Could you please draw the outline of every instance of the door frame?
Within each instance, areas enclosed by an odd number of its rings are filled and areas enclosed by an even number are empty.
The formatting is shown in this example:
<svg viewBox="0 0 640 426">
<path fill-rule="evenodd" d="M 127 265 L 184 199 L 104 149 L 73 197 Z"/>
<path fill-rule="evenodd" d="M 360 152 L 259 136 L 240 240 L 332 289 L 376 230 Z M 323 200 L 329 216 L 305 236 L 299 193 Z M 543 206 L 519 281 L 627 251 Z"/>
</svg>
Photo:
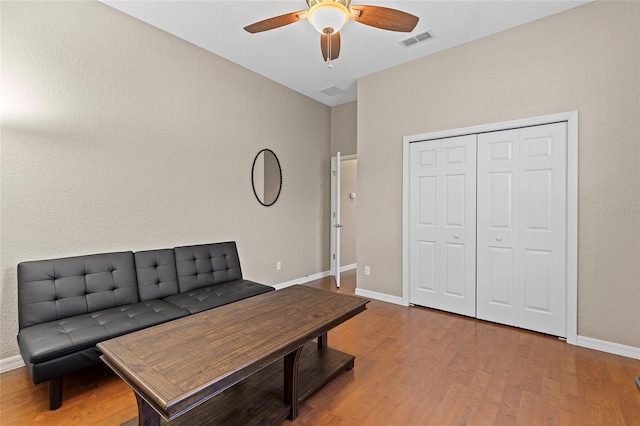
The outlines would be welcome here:
<svg viewBox="0 0 640 426">
<path fill-rule="evenodd" d="M 566 233 L 567 251 L 567 268 L 566 272 L 567 286 L 566 310 L 567 320 L 567 342 L 571 344 L 577 344 L 577 300 L 578 242 L 578 110 L 561 113 L 462 128 L 407 136 L 403 137 L 403 155 L 402 230 L 402 305 L 409 305 L 409 147 L 410 143 L 473 134 L 490 132 L 562 122 L 567 122 L 567 229 Z"/>
</svg>

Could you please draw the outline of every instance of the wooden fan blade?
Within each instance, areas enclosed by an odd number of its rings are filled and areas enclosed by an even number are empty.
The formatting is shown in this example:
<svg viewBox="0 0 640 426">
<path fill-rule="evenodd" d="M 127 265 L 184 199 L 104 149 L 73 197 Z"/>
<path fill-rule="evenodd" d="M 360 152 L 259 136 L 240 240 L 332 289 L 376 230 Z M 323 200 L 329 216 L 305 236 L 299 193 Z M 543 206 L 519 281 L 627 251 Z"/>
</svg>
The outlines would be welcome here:
<svg viewBox="0 0 640 426">
<path fill-rule="evenodd" d="M 352 15 L 352 19 L 363 24 L 382 29 L 401 32 L 412 32 L 419 20 L 419 17 L 394 9 L 384 7 L 365 5 L 351 5 L 352 11 L 358 11 Z"/>
<path fill-rule="evenodd" d="M 337 59 L 339 55 L 341 41 L 339 32 L 329 35 L 321 34 L 321 49 L 323 58 L 327 63 L 331 60 Z"/>
<path fill-rule="evenodd" d="M 306 17 L 306 11 L 298 11 L 263 20 L 247 26 L 243 29 L 250 33 L 256 33 L 265 31 L 277 28 L 294 23 Z"/>
</svg>

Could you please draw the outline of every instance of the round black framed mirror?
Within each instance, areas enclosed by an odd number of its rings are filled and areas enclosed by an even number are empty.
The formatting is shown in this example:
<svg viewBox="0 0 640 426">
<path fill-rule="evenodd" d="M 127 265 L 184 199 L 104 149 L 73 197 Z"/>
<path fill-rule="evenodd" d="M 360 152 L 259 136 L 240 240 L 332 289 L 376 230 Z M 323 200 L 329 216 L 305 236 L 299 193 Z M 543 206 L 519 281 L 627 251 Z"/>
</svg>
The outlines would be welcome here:
<svg viewBox="0 0 640 426">
<path fill-rule="evenodd" d="M 257 200 L 264 206 L 271 206 L 278 200 L 282 187 L 282 172 L 280 163 L 275 153 L 269 149 L 262 149 L 256 156 L 253 162 L 252 169 L 252 187 Z"/>
</svg>

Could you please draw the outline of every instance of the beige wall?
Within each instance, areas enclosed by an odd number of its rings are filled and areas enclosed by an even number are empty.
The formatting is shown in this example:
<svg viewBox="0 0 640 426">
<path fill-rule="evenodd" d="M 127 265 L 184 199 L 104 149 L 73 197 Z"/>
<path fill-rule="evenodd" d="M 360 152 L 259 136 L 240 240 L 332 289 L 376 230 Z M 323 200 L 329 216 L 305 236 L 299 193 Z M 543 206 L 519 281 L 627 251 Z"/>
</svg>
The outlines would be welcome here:
<svg viewBox="0 0 640 426">
<path fill-rule="evenodd" d="M 1 138 L 1 312 L 0 359 L 16 355 L 17 312 L 16 265 L 21 261 L 120 250 L 141 250 L 229 240 L 237 240 L 245 278 L 273 285 L 328 270 L 329 232 L 330 108 L 104 5 L 96 2 L 1 2 L 2 83 L 3 100 Z M 279 201 L 272 207 L 262 207 L 253 196 L 250 175 L 253 158 L 261 148 L 273 148 L 282 163 L 283 187 Z M 276 260 L 282 261 L 282 271 L 275 271 Z"/>
<path fill-rule="evenodd" d="M 342 156 L 357 154 L 357 101 L 347 103 L 343 104 L 331 108 L 331 155 L 334 157 L 339 150 Z"/>
<path fill-rule="evenodd" d="M 371 277 L 358 273 L 358 288 L 400 297 L 402 292 L 401 259 L 402 141 L 403 136 L 570 111 L 579 110 L 579 200 L 578 331 L 580 335 L 640 348 L 640 118 L 640 15 L 638 2 L 595 2 L 505 32 L 362 78 L 358 86 L 358 264 L 371 266 Z"/>
</svg>

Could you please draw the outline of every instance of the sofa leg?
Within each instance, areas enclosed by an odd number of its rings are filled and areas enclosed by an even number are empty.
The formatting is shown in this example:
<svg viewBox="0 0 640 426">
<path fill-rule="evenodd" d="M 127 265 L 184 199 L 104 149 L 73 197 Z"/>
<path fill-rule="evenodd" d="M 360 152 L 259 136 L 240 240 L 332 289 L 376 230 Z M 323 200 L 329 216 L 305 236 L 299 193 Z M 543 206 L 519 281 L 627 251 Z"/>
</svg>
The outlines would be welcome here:
<svg viewBox="0 0 640 426">
<path fill-rule="evenodd" d="M 57 378 L 51 379 L 48 382 L 49 402 L 50 406 L 50 410 L 55 410 L 61 407 L 62 403 L 63 380 L 63 376 Z"/>
</svg>

